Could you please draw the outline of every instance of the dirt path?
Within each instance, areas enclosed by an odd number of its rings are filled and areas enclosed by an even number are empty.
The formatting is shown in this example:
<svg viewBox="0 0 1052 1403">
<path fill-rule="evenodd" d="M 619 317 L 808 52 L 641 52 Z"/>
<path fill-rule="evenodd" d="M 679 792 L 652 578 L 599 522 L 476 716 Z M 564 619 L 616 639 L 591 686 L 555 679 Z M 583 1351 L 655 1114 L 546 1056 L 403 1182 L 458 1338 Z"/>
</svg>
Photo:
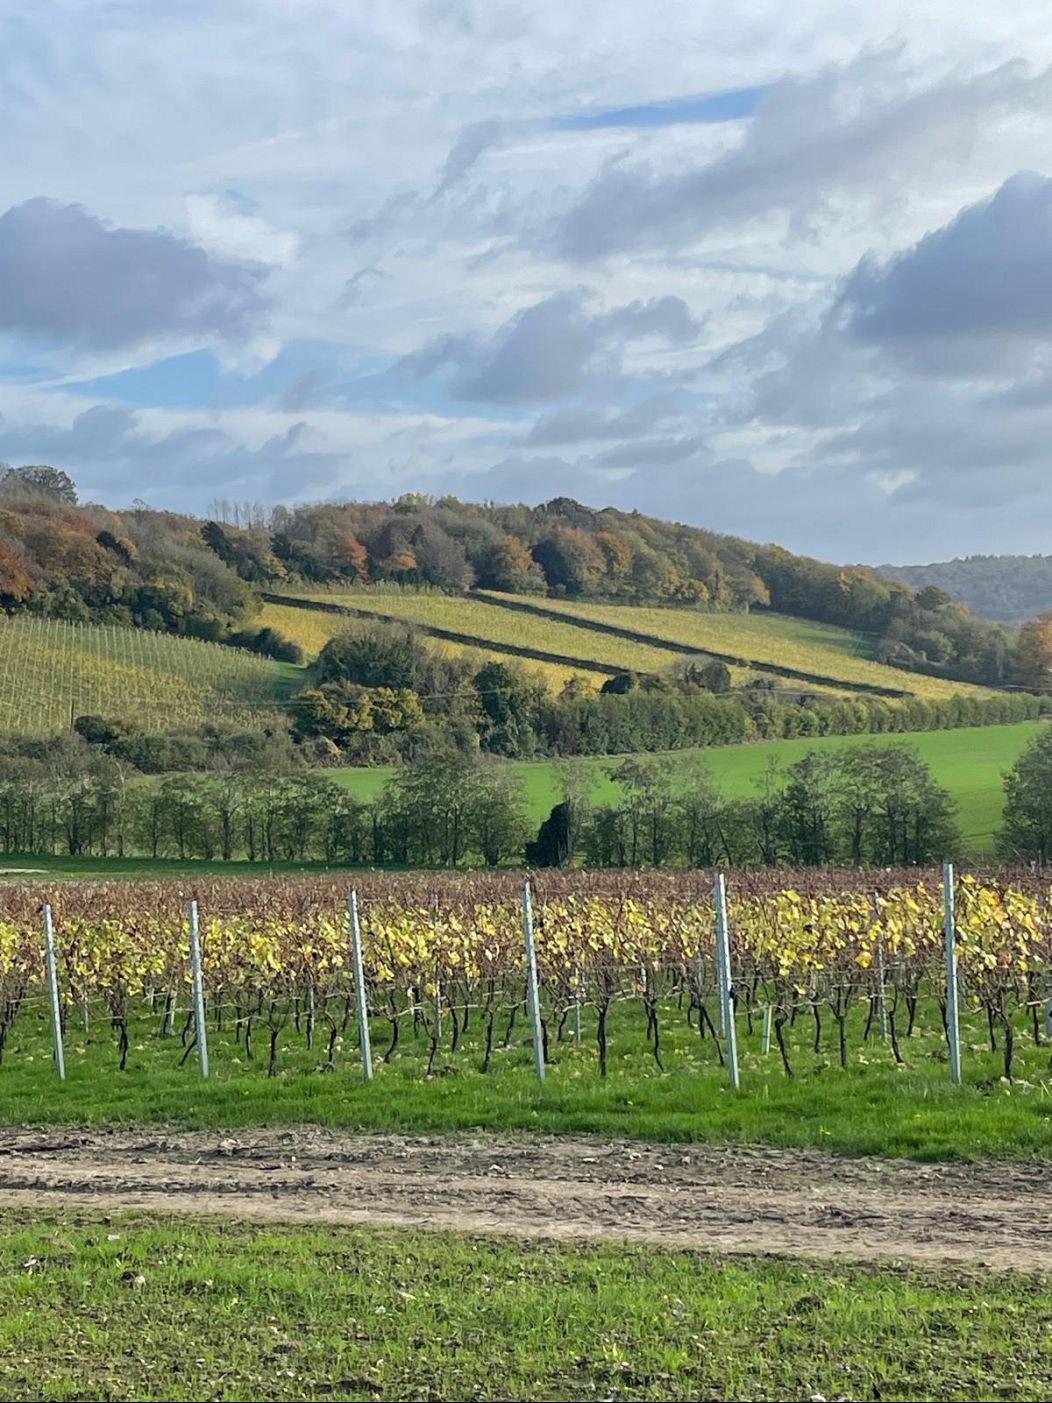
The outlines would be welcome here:
<svg viewBox="0 0 1052 1403">
<path fill-rule="evenodd" d="M 86 1133 L 76 1130 L 0 1131 L 0 1206 L 137 1209 L 296 1221 L 425 1226 L 559 1238 L 613 1237 L 720 1251 L 961 1263 L 1037 1269 L 1048 1264 L 1052 1250 L 1052 1165 L 997 1163 L 933 1166 L 886 1160 L 842 1160 L 812 1152 L 655 1145 L 588 1138 L 473 1136 L 440 1137 L 346 1136 L 310 1128 L 286 1132 L 244 1131 L 225 1139 L 217 1133 Z"/>
</svg>

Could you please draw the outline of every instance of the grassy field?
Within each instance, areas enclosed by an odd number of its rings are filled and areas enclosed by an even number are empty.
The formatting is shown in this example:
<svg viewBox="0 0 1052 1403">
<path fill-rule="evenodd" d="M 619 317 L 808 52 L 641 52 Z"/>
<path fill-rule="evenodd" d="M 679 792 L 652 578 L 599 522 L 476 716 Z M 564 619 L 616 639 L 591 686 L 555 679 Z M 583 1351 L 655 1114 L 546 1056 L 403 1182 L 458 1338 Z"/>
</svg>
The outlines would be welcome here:
<svg viewBox="0 0 1052 1403">
<path fill-rule="evenodd" d="M 837 749 L 861 744 L 897 742 L 914 747 L 959 804 L 959 821 L 967 848 L 979 853 L 989 852 L 1003 807 L 1002 777 L 1044 722 L 1025 722 L 1010 725 L 966 728 L 893 737 L 847 736 L 774 741 L 676 753 L 675 762 L 681 773 L 689 774 L 692 767 L 709 774 L 721 791 L 732 797 L 748 796 L 773 759 L 781 768 L 790 765 L 812 750 Z M 576 768 L 591 776 L 591 796 L 595 803 L 610 802 L 617 793 L 607 771 L 618 764 L 618 756 L 562 762 L 512 762 L 511 769 L 523 785 L 530 817 L 539 823 L 562 795 L 561 767 Z M 381 769 L 346 769 L 333 772 L 357 796 L 366 801 L 378 794 L 392 771 Z"/>
<path fill-rule="evenodd" d="M 1052 1159 L 1052 1103 L 1047 1043 L 1037 1046 L 1022 1016 L 1017 1027 L 1014 1085 L 1001 1083 L 1002 1055 L 990 1051 L 983 1017 L 962 1016 L 963 1087 L 951 1086 L 940 1012 L 933 998 L 922 999 L 913 1037 L 900 1039 L 905 1066 L 896 1067 L 891 1049 L 874 1035 L 865 1040 L 861 1005 L 848 1018 L 848 1068 L 840 1069 L 831 1018 L 824 1019 L 821 1048 L 815 1053 L 813 1020 L 806 1013 L 786 1032 L 794 1077 L 786 1079 L 777 1050 L 762 1054 L 760 1017 L 737 1019 L 742 1092 L 730 1093 L 711 1038 L 703 1039 L 671 1001 L 661 1009 L 663 1073 L 653 1061 L 640 1002 L 619 1001 L 610 1012 L 608 1076 L 598 1076 L 595 1011 L 585 1008 L 581 1044 L 552 1035 L 546 1082 L 538 1085 L 526 1032 L 519 1024 L 506 1048 L 504 1018 L 496 1030 L 492 1068 L 482 1073 L 484 1030 L 476 1018 L 452 1053 L 449 1020 L 432 1077 L 426 1075 L 429 1036 L 407 1024 L 391 1063 L 382 1061 L 391 1030 L 381 1018 L 371 1023 L 376 1081 L 362 1084 L 355 1041 L 350 1031 L 337 1049 L 334 1072 L 326 1074 L 323 1032 L 311 1050 L 290 1023 L 279 1038 L 277 1076 L 268 1077 L 269 1044 L 263 1028 L 251 1059 L 230 1024 L 209 1032 L 210 1078 L 202 1081 L 193 1056 L 181 1067 L 181 1036 L 160 1038 L 161 1013 L 131 1019 L 128 1069 L 118 1074 L 118 1044 L 103 1001 L 93 1002 L 87 1032 L 73 1013 L 67 1026 L 65 1083 L 54 1076 L 45 1000 L 27 1005 L 10 1030 L 0 1074 L 0 1124 L 171 1125 L 204 1128 L 314 1124 L 346 1129 L 422 1133 L 478 1129 L 561 1133 L 582 1132 L 658 1141 L 816 1148 L 841 1154 L 898 1156 L 928 1161 L 987 1157 Z"/>
<path fill-rule="evenodd" d="M 775 614 L 706 614 L 689 610 L 546 600 L 537 602 L 577 623 L 597 622 L 632 629 L 658 640 L 663 639 L 697 648 L 746 658 L 759 667 L 770 664 L 818 674 L 831 679 L 896 688 L 930 699 L 945 698 L 964 691 L 982 694 L 983 689 L 892 668 L 871 659 L 869 639 L 843 629 L 811 621 Z M 492 593 L 488 597 L 499 600 L 506 597 Z"/>
<path fill-rule="evenodd" d="M 256 725 L 285 699 L 296 671 L 251 653 L 217 644 L 131 628 L 66 623 L 52 619 L 0 618 L 0 730 L 27 735 L 49 735 L 67 729 L 76 716 L 93 713 L 125 717 L 160 726 L 222 718 Z"/>
<path fill-rule="evenodd" d="M 7 1285 L 0 1311 L 0 1386 L 12 1400 L 603 1399 L 1044 1399 L 1052 1388 L 1052 1283 L 1039 1276 L 729 1259 L 622 1244 L 520 1243 L 442 1233 L 164 1220 L 129 1214 L 93 1220 L 83 1212 L 31 1215 L 0 1212 L 0 1270 Z"/>
<path fill-rule="evenodd" d="M 263 876 L 330 870 L 328 865 L 320 861 L 290 862 L 261 862 L 167 858 L 31 854 L 0 854 L 0 882 L 18 882 L 44 876 L 66 880 L 150 879 L 183 876 L 203 877 L 210 876 L 243 876 L 258 879 Z"/>
</svg>

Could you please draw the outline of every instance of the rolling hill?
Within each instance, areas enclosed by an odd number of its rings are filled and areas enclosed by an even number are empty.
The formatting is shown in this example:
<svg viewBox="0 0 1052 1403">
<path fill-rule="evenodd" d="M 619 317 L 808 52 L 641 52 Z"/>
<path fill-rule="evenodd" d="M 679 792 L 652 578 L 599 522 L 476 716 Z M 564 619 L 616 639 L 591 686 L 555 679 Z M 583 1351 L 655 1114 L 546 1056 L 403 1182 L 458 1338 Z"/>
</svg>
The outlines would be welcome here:
<svg viewBox="0 0 1052 1403">
<path fill-rule="evenodd" d="M 682 609 L 540 600 L 482 591 L 466 595 L 362 589 L 294 595 L 268 595 L 260 619 L 316 654 L 327 639 L 343 631 L 355 617 L 378 617 L 406 622 L 435 638 L 436 646 L 518 657 L 528 666 L 542 671 L 548 684 L 557 688 L 572 674 L 591 676 L 597 685 L 618 671 L 661 672 L 692 656 L 707 654 L 729 661 L 734 685 L 763 675 L 781 687 L 900 698 L 916 696 L 940 700 L 961 692 L 981 694 L 984 689 L 888 667 L 870 658 L 865 637 L 834 626 L 768 612 L 752 614 L 714 614 Z"/>
</svg>

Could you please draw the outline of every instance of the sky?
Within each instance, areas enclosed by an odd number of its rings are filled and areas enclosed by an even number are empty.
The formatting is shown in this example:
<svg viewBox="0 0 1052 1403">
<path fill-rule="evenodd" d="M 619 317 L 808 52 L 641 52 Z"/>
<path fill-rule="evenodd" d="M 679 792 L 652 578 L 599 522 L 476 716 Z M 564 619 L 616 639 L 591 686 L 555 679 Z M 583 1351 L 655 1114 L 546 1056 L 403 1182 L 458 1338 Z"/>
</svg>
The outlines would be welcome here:
<svg viewBox="0 0 1052 1403">
<path fill-rule="evenodd" d="M 913 563 L 974 553 L 1052 552 L 1052 30 L 1040 6 L 893 0 L 865 8 L 831 0 L 662 0 L 406 0 L 385 7 L 335 0 L 38 0 L 29 8 L 0 3 L 0 462 L 56 464 L 76 478 L 83 499 L 207 512 L 217 500 L 267 504 L 452 493 L 466 500 L 537 503 L 558 495 L 647 512 L 842 562 Z"/>
</svg>

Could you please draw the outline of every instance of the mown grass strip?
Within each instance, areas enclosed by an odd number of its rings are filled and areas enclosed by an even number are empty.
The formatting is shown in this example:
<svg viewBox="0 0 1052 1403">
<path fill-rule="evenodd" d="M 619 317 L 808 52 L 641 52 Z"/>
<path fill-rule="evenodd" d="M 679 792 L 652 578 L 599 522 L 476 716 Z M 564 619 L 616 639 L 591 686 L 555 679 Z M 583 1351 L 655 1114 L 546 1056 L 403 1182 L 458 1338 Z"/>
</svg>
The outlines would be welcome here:
<svg viewBox="0 0 1052 1403">
<path fill-rule="evenodd" d="M 739 1020 L 742 1094 L 731 1094 L 711 1038 L 703 1038 L 672 1003 L 660 1010 L 663 1072 L 655 1066 L 640 1002 L 615 1003 L 609 1018 L 608 1076 L 598 1075 L 596 1010 L 585 1009 L 581 1045 L 552 1033 L 546 1082 L 538 1084 L 526 1035 L 518 1025 L 504 1048 L 505 1018 L 499 1024 L 489 1072 L 483 1072 L 484 1030 L 478 1013 L 452 1052 L 450 1019 L 429 1079 L 429 1037 L 407 1025 L 390 1063 L 383 1060 L 391 1035 L 386 1019 L 372 1020 L 375 1082 L 363 1085 L 352 1030 L 337 1044 L 333 1072 L 324 1071 L 327 1053 L 319 1035 L 312 1050 L 290 1024 L 279 1037 L 277 1075 L 269 1077 L 266 1034 L 258 1036 L 252 1057 L 236 1034 L 230 1008 L 221 1028 L 209 1028 L 210 1078 L 202 1080 L 192 1059 L 180 1066 L 188 1001 L 183 996 L 174 1037 L 159 1037 L 162 1014 L 130 1018 L 128 1069 L 118 1075 L 118 1045 L 103 1000 L 94 1004 L 86 1033 L 71 1013 L 65 1038 L 66 1082 L 59 1082 L 54 1072 L 46 1004 L 41 998 L 23 1010 L 11 1029 L 0 1072 L 0 1124 L 136 1125 L 162 1122 L 197 1129 L 313 1124 L 348 1130 L 430 1132 L 477 1129 L 586 1133 L 673 1143 L 754 1144 L 934 1161 L 986 1157 L 1052 1160 L 1052 1100 L 1047 1043 L 1035 1047 L 1024 1017 L 1016 1026 L 1015 1085 L 1002 1084 L 1002 1054 L 989 1049 L 985 1019 L 970 1013 L 962 1022 L 964 1087 L 951 1087 L 939 1006 L 932 997 L 921 1001 L 914 1037 L 901 1039 L 905 1066 L 896 1067 L 891 1048 L 873 1035 L 866 1041 L 861 1007 L 848 1018 L 849 1066 L 840 1070 L 832 1019 L 824 1018 L 821 1047 L 815 1052 L 812 1017 L 800 1016 L 786 1035 L 795 1077 L 786 1079 L 777 1051 L 762 1055 L 762 1017 Z"/>
<path fill-rule="evenodd" d="M 848 1399 L 901 1400 L 1046 1399 L 1052 1390 L 1052 1282 L 1042 1276 L 724 1258 L 616 1244 L 512 1242 L 456 1234 L 160 1219 L 134 1214 L 101 1218 L 84 1210 L 33 1216 L 0 1210 L 0 1272 L 6 1284 L 0 1315 L 0 1385 L 11 1400 L 503 1399 L 524 1400 Z"/>
</svg>

